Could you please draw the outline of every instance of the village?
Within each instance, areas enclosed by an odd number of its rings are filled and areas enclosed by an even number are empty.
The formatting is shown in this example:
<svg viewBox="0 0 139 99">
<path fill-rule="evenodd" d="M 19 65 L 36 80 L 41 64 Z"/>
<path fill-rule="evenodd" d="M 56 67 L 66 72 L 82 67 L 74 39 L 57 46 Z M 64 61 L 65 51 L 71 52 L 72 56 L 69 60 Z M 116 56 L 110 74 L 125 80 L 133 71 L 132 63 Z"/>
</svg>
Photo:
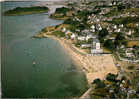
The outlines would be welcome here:
<svg viewBox="0 0 139 99">
<path fill-rule="evenodd" d="M 69 40 L 71 41 L 74 46 L 84 51 L 86 51 L 86 56 L 102 56 L 108 54 L 114 55 L 115 65 L 119 71 L 119 75 L 115 76 L 110 74 L 107 76 L 111 76 L 115 78 L 108 78 L 109 81 L 105 80 L 103 83 L 98 79 L 97 83 L 98 81 L 100 85 L 100 87 L 102 83 L 104 85 L 108 83 L 111 83 L 111 79 L 114 84 L 110 84 L 108 87 L 111 89 L 109 90 L 112 96 L 113 95 L 112 97 L 118 98 L 119 97 L 124 97 L 122 96 L 116 96 L 116 94 L 114 94 L 115 89 L 114 88 L 115 83 L 113 82 L 118 82 L 118 87 L 120 92 L 122 92 L 128 97 L 133 96 L 139 97 L 137 94 L 139 93 L 138 91 L 138 87 L 135 87 L 139 85 L 138 79 L 134 80 L 134 78 L 138 78 L 139 77 L 138 73 L 139 67 L 139 26 L 139 2 L 135 0 L 134 2 L 127 1 L 125 0 L 121 1 L 119 0 L 101 1 L 97 1 L 81 0 L 78 2 L 75 0 L 70 0 L 67 5 L 67 7 L 57 8 L 55 12 L 49 17 L 56 19 L 64 20 L 63 24 L 53 27 L 48 27 L 44 29 L 43 28 L 39 35 L 35 36 L 37 37 L 41 37 L 40 35 L 47 32 L 47 34 L 51 34 L 64 39 Z M 130 82 L 131 77 L 134 82 L 134 87 L 132 85 L 133 82 Z M 130 89 L 128 85 L 126 85 L 130 83 Z M 125 83 L 126 87 L 122 87 Z M 112 90 L 109 86 L 113 86 Z M 119 81 L 116 79 L 120 77 Z M 100 88 L 104 88 L 107 86 L 104 86 Z M 123 79 L 122 77 L 124 77 L 124 81 Z M 110 93 L 105 93 L 108 94 Z"/>
<path fill-rule="evenodd" d="M 65 24 L 73 25 L 70 29 L 64 28 L 66 27 L 61 28 L 61 32 L 65 33 L 65 37 L 74 41 L 75 45 L 83 49 L 90 49 L 89 54 L 97 54 L 108 53 L 102 48 L 104 47 L 111 50 L 116 49 L 117 49 L 116 52 L 120 59 L 123 60 L 130 62 L 139 62 L 138 58 L 139 48 L 138 49 L 139 43 L 139 36 L 138 32 L 139 22 L 138 17 L 139 19 L 139 11 L 138 13 L 139 8 L 136 8 L 136 6 L 131 7 L 130 10 L 127 10 L 128 2 L 121 2 L 117 0 L 114 1 L 110 3 L 104 2 L 99 2 L 97 6 L 92 8 L 91 7 L 93 3 L 90 3 L 86 1 L 81 1 L 84 3 L 78 4 L 70 2 L 68 8 L 67 7 L 68 12 L 65 13 L 64 16 L 69 17 L 70 17 L 70 21 L 69 19 L 65 20 Z M 58 17 L 63 16 L 61 13 L 57 14 Z M 108 46 L 110 47 L 108 48 L 107 48 L 106 44 L 112 44 Z M 73 8 L 73 5 L 77 5 L 75 6 Z M 93 10 L 91 14 L 90 11 Z M 128 21 L 124 20 L 129 20 L 129 23 Z M 84 17 L 80 17 L 83 16 L 84 14 Z"/>
</svg>

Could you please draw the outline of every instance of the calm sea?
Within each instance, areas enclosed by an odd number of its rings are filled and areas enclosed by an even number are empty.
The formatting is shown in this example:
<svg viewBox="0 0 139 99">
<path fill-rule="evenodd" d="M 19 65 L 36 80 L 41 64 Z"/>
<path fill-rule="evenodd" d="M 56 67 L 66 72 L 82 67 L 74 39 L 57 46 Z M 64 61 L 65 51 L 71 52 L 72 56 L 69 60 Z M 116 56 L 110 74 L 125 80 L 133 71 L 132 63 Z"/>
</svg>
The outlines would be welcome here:
<svg viewBox="0 0 139 99">
<path fill-rule="evenodd" d="M 85 75 L 77 70 L 75 67 L 76 67 L 74 63 L 70 57 L 61 46 L 58 42 L 50 38 L 38 39 L 36 39 L 30 38 L 37 33 L 43 28 L 47 26 L 58 25 L 56 24 L 60 24 L 64 21 L 54 20 L 49 18 L 46 12 L 43 14 L 39 14 L 19 16 L 2 16 L 2 32 L 1 36 L 2 42 L 2 93 L 3 97 L 20 97 L 18 98 L 25 97 L 46 97 L 55 99 L 57 98 L 79 96 L 86 90 L 87 86 Z M 0 4 L 2 4 L 2 11 L 4 11 L 20 6 L 24 7 L 25 6 L 39 5 L 39 4 L 43 2 L 4 2 Z M 33 62 L 37 64 L 33 65 Z M 43 4 L 44 5 L 45 1 Z"/>
</svg>

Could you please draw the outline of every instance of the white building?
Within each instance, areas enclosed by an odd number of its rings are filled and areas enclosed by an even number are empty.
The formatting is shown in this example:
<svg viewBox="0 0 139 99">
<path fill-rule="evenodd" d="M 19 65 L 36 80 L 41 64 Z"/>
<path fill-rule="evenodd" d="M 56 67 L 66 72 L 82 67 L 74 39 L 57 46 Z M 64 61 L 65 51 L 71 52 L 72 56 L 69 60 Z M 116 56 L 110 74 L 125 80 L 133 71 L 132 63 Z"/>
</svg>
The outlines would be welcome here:
<svg viewBox="0 0 139 99">
<path fill-rule="evenodd" d="M 66 28 L 62 28 L 62 32 L 66 32 Z"/>
<path fill-rule="evenodd" d="M 100 49 L 100 43 L 98 39 L 93 39 L 93 49 Z"/>
<path fill-rule="evenodd" d="M 117 29 L 117 25 L 114 25 L 114 29 Z"/>
<path fill-rule="evenodd" d="M 129 52 L 126 52 L 126 56 L 129 57 L 133 57 L 134 56 L 133 53 Z"/>
<path fill-rule="evenodd" d="M 99 22 L 100 20 L 101 19 L 96 19 L 96 22 Z"/>
<path fill-rule="evenodd" d="M 68 34 L 72 34 L 72 32 L 68 30 L 68 32 L 67 30 L 65 34 L 67 35 Z"/>
<path fill-rule="evenodd" d="M 96 50 L 98 49 L 91 49 L 91 54 L 98 54 L 103 53 L 103 50 L 102 49 Z"/>
<path fill-rule="evenodd" d="M 121 31 L 120 27 L 119 29 L 116 29 L 115 32 L 121 32 Z"/>
<path fill-rule="evenodd" d="M 131 35 L 132 33 L 132 31 L 130 29 L 127 33 L 127 35 Z"/>
<path fill-rule="evenodd" d="M 95 29 L 93 29 L 89 31 L 94 32 L 95 32 Z"/>
<path fill-rule="evenodd" d="M 95 29 L 95 26 L 93 25 L 92 24 L 91 29 Z"/>
<path fill-rule="evenodd" d="M 85 41 L 86 39 L 86 37 L 84 36 L 78 36 L 77 39 L 81 41 Z"/>
<path fill-rule="evenodd" d="M 117 32 L 121 32 L 121 29 L 118 29 Z"/>
<path fill-rule="evenodd" d="M 93 41 L 93 45 L 91 50 L 91 54 L 96 54 L 103 53 L 103 49 L 101 49 L 100 45 L 101 47 L 99 40 L 98 39 L 94 39 Z"/>
<path fill-rule="evenodd" d="M 102 29 L 102 27 L 99 27 L 98 30 L 101 31 Z"/>
<path fill-rule="evenodd" d="M 120 25 L 118 26 L 122 28 L 125 26 L 122 24 Z"/>
<path fill-rule="evenodd" d="M 81 44 L 81 48 L 90 48 L 91 46 L 91 44 Z"/>
<path fill-rule="evenodd" d="M 86 37 L 86 41 L 87 41 L 92 38 L 93 38 L 93 35 L 89 34 L 91 35 L 87 35 Z"/>
<path fill-rule="evenodd" d="M 77 36 L 73 33 L 72 32 L 71 39 L 75 39 L 76 37 Z"/>
</svg>

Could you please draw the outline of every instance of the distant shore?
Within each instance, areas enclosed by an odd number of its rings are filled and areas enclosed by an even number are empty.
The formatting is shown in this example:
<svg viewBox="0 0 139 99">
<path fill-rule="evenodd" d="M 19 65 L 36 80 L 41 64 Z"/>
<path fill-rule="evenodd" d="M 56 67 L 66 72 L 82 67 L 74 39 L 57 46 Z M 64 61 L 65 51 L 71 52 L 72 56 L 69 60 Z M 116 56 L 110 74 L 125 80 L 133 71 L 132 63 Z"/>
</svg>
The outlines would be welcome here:
<svg viewBox="0 0 139 99">
<path fill-rule="evenodd" d="M 17 7 L 13 9 L 7 11 L 3 13 L 5 16 L 10 16 L 23 15 L 36 14 L 42 13 L 46 13 L 50 10 L 49 9 L 48 7 L 35 6 L 33 7 Z"/>
<path fill-rule="evenodd" d="M 62 39 L 55 36 L 51 35 L 44 34 L 45 37 L 47 37 L 57 40 L 61 45 L 69 54 L 75 62 L 84 73 L 85 73 L 89 84 L 93 82 L 92 81 L 98 78 L 103 79 L 105 78 L 108 73 L 110 73 L 117 74 L 118 72 L 117 68 L 116 68 L 114 63 L 113 60 L 112 55 L 108 54 L 110 55 L 96 56 L 85 56 L 78 53 L 74 51 L 71 47 L 74 47 L 70 41 L 63 38 Z M 82 49 L 76 48 L 76 50 L 78 50 L 80 52 L 85 54 L 86 53 L 81 50 Z"/>
</svg>

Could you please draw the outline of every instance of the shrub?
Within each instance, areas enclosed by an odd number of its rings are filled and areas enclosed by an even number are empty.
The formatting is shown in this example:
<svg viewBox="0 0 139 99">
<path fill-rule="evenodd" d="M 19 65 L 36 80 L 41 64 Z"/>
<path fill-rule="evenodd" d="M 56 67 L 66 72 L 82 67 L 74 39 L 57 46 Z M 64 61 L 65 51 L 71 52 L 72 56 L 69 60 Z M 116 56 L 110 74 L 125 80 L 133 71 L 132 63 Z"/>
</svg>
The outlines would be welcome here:
<svg viewBox="0 0 139 99">
<path fill-rule="evenodd" d="M 100 79 L 96 79 L 96 81 L 95 79 L 93 83 L 96 84 L 96 89 L 99 88 L 104 88 L 106 86 L 103 80 L 102 82 Z"/>
<path fill-rule="evenodd" d="M 128 66 L 129 71 L 130 70 L 134 69 L 134 66 Z"/>
<path fill-rule="evenodd" d="M 64 7 L 60 8 L 56 8 L 56 9 L 55 13 L 59 13 L 66 14 L 67 11 L 69 11 L 69 9 Z"/>
<path fill-rule="evenodd" d="M 103 38 L 109 34 L 107 30 L 108 29 L 104 29 L 104 28 L 100 31 L 99 32 L 99 38 Z"/>
<path fill-rule="evenodd" d="M 109 82 L 110 81 L 115 82 L 116 80 L 117 75 L 109 73 L 106 78 Z"/>
<path fill-rule="evenodd" d="M 109 39 L 104 42 L 104 47 L 109 48 L 107 49 L 113 50 L 115 47 L 113 42 L 111 42 L 113 41 Z"/>
</svg>

